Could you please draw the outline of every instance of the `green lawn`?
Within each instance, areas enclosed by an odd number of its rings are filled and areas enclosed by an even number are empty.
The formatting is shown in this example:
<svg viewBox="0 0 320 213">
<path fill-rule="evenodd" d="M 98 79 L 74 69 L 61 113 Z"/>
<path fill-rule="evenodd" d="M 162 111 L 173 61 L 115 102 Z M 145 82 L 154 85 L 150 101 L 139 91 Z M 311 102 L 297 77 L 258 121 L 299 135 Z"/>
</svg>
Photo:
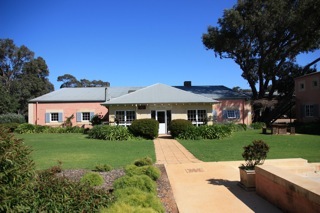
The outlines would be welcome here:
<svg viewBox="0 0 320 213">
<path fill-rule="evenodd" d="M 24 139 L 25 144 L 31 147 L 33 151 L 31 155 L 34 160 L 37 169 L 45 169 L 57 164 L 57 162 L 61 160 L 63 169 L 94 169 L 95 165 L 99 164 L 109 164 L 116 168 L 122 167 L 133 162 L 135 160 L 142 157 L 148 156 L 155 160 L 155 154 L 153 142 L 152 140 L 122 141 L 107 141 L 91 139 L 86 138 L 86 135 L 80 134 L 22 134 L 15 137 Z"/>
<path fill-rule="evenodd" d="M 320 136 L 312 135 L 281 135 L 261 134 L 261 130 L 250 130 L 246 131 L 233 133 L 231 137 L 220 140 L 203 140 L 199 141 L 185 140 L 180 140 L 178 141 L 199 159 L 206 162 L 239 160 L 243 160 L 241 155 L 243 151 L 243 147 L 256 139 L 260 139 L 263 140 L 269 144 L 270 148 L 267 159 L 296 158 L 302 158 L 306 159 L 310 162 L 320 162 Z"/>
</svg>

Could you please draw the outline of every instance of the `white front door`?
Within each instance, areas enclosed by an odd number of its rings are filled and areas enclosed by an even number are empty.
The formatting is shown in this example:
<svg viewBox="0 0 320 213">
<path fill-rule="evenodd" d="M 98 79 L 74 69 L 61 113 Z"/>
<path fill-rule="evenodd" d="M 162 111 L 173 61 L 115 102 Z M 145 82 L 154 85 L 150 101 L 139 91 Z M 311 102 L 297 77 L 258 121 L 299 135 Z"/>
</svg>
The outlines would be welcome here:
<svg viewBox="0 0 320 213">
<path fill-rule="evenodd" d="M 166 128 L 166 111 L 157 111 L 156 114 L 156 119 L 159 123 L 159 134 L 165 134 L 167 133 Z"/>
</svg>

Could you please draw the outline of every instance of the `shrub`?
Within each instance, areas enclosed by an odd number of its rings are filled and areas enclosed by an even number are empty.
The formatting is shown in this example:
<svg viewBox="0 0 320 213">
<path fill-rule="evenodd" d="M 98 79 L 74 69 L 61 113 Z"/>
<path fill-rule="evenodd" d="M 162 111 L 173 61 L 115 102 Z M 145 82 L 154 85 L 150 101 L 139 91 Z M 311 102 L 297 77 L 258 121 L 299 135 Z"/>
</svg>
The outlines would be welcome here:
<svg viewBox="0 0 320 213">
<path fill-rule="evenodd" d="M 295 124 L 296 132 L 302 134 L 307 134 L 320 135 L 320 121 L 316 121 L 318 122 L 306 123 L 297 123 Z"/>
<path fill-rule="evenodd" d="M 21 124 L 26 122 L 25 118 L 24 116 L 20 114 L 9 113 L 7 114 L 1 114 L 0 117 L 0 123 L 17 123 Z"/>
<path fill-rule="evenodd" d="M 156 212 L 165 212 L 165 211 L 162 204 L 155 194 L 153 194 L 146 192 L 140 190 L 136 188 L 128 187 L 128 188 L 116 190 L 115 195 L 117 202 L 121 203 L 125 203 L 131 206 L 138 207 L 146 208 L 150 208 L 154 210 Z"/>
<path fill-rule="evenodd" d="M 19 133 L 20 134 L 30 133 L 34 133 L 36 128 L 35 129 L 35 125 L 30 124 L 26 123 L 23 123 L 25 124 L 21 124 L 16 128 L 15 132 Z"/>
<path fill-rule="evenodd" d="M 113 185 L 114 189 L 114 190 L 123 189 L 129 187 L 134 187 L 146 192 L 150 192 L 151 193 L 156 194 L 156 185 L 154 181 L 149 177 L 145 175 L 136 175 L 130 176 L 126 175 L 122 177 L 121 177 L 114 181 Z"/>
<path fill-rule="evenodd" d="M 196 127 L 192 125 L 190 126 L 189 126 L 177 136 L 177 138 L 187 140 L 199 140 L 201 139 L 201 135 L 200 128 L 198 127 Z"/>
<path fill-rule="evenodd" d="M 245 160 L 245 164 L 242 165 L 243 168 L 248 169 L 254 169 L 255 166 L 263 164 L 267 156 L 267 154 L 269 151 L 269 146 L 262 140 L 254 140 L 252 143 L 244 147 L 243 146 L 244 151 L 242 154 L 242 156 Z"/>
<path fill-rule="evenodd" d="M 16 139 L 13 134 L 9 133 L 7 129 L 0 127 L 0 195 L 0 212 L 26 212 L 30 211 L 28 200 L 33 198 L 32 190 L 34 182 L 33 182 L 35 171 L 34 164 L 30 156 L 31 151 L 28 147 L 24 145 L 21 139 Z"/>
<path fill-rule="evenodd" d="M 226 124 L 214 124 L 216 125 L 206 126 L 200 126 L 201 137 L 205 139 L 221 139 L 230 136 L 232 133 L 232 126 L 230 126 Z"/>
<path fill-rule="evenodd" d="M 107 172 L 112 170 L 113 168 L 111 165 L 107 164 L 99 164 L 95 166 L 95 171 L 102 172 Z"/>
<path fill-rule="evenodd" d="M 122 141 L 127 140 L 131 138 L 131 135 L 127 128 L 122 126 L 118 126 L 102 125 L 96 125 L 98 126 L 94 126 L 90 131 L 89 129 L 88 136 L 89 138 L 107 140 L 116 141 Z"/>
<path fill-rule="evenodd" d="M 80 182 L 70 180 L 64 177 L 57 177 L 54 173 L 52 169 L 50 169 L 43 171 L 39 172 L 36 177 L 37 183 L 34 188 L 34 192 L 36 195 L 30 203 L 30 207 L 35 210 L 39 212 L 98 212 L 100 208 L 105 207 L 109 207 L 114 199 L 112 195 L 103 189 L 97 189 L 92 187 L 88 184 L 84 184 Z"/>
<path fill-rule="evenodd" d="M 130 213 L 157 213 L 154 209 L 150 208 L 144 208 L 140 206 L 132 206 L 126 203 L 122 202 L 116 202 L 109 208 L 104 208 L 99 211 L 102 213 Z"/>
<path fill-rule="evenodd" d="M 251 128 L 256 129 L 263 129 L 261 128 L 266 127 L 266 124 L 263 122 L 254 122 L 256 123 L 252 123 L 250 126 Z"/>
<path fill-rule="evenodd" d="M 91 119 L 90 121 L 92 125 L 92 126 L 101 125 L 103 122 L 103 116 L 98 114 L 95 114 Z"/>
<path fill-rule="evenodd" d="M 152 165 L 153 163 L 152 159 L 149 157 L 143 157 L 145 158 L 141 158 L 134 161 L 134 165 L 139 166 L 141 166 Z"/>
<path fill-rule="evenodd" d="M 138 137 L 142 137 L 148 139 L 153 139 L 157 137 L 158 136 L 159 126 L 159 122 L 153 119 L 137 119 L 136 121 L 135 119 L 129 127 L 130 132 L 131 131 L 134 136 Z"/>
<path fill-rule="evenodd" d="M 11 133 L 14 132 L 16 128 L 21 124 L 17 123 L 2 123 L 1 125 L 0 123 L 0 127 L 7 129 L 9 129 L 7 130 Z"/>
<path fill-rule="evenodd" d="M 170 124 L 169 129 L 173 138 L 179 137 L 179 135 L 187 130 L 193 126 L 191 122 L 187 120 L 181 119 L 175 119 L 177 120 L 172 120 Z"/>
<path fill-rule="evenodd" d="M 127 165 L 125 168 L 125 170 L 126 174 L 130 176 L 137 175 L 146 175 L 151 178 L 151 179 L 155 181 L 160 177 L 161 173 L 159 169 L 157 167 L 149 165 L 143 166 L 137 167 L 139 166 L 131 165 Z"/>
<path fill-rule="evenodd" d="M 103 177 L 99 174 L 95 172 L 90 172 L 86 173 L 81 179 L 80 182 L 83 183 L 89 184 L 89 186 L 99 186 L 103 184 L 104 182 L 104 181 Z"/>
</svg>

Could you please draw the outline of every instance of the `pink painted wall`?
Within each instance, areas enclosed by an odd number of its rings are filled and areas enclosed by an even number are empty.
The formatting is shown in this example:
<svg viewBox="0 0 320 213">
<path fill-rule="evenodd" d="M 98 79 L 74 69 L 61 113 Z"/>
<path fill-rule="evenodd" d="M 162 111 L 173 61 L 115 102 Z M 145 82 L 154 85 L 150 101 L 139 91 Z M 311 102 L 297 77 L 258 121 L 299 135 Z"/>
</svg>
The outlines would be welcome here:
<svg viewBox="0 0 320 213">
<path fill-rule="evenodd" d="M 216 122 L 231 122 L 249 125 L 252 123 L 252 109 L 250 101 L 240 100 L 217 100 L 221 102 L 213 105 L 213 110 L 215 110 L 217 114 L 217 118 Z M 239 110 L 240 112 L 240 118 L 238 119 L 224 119 L 223 116 L 223 110 Z"/>
<path fill-rule="evenodd" d="M 307 122 L 316 120 L 320 118 L 320 85 L 320 72 L 316 72 L 318 73 L 314 73 L 300 77 L 296 78 L 295 81 L 295 85 L 296 105 L 296 113 L 298 121 Z M 317 105 L 315 114 L 316 116 L 311 117 L 307 117 L 303 115 L 303 111 L 302 107 L 305 105 Z"/>
<path fill-rule="evenodd" d="M 94 114 L 100 114 L 104 116 L 107 114 L 108 110 L 106 107 L 102 106 L 100 102 L 99 103 L 85 102 L 78 102 L 76 103 L 29 103 L 29 123 L 33 124 L 42 125 L 59 126 L 63 123 L 54 122 L 56 123 L 46 123 L 45 120 L 45 115 L 46 113 L 55 112 L 62 112 L 63 114 L 63 121 L 65 121 L 66 117 L 70 117 L 73 113 L 74 115 L 74 119 L 73 117 L 72 122 L 73 126 L 78 126 L 91 127 L 90 122 L 87 121 L 79 122 L 76 121 L 76 113 L 79 112 L 94 112 Z"/>
</svg>

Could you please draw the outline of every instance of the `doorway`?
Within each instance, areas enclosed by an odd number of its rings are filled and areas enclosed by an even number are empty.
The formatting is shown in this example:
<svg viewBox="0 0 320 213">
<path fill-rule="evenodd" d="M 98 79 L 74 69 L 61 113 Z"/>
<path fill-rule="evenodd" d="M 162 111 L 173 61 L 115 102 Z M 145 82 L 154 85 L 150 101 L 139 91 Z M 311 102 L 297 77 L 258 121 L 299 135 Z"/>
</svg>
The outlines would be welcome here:
<svg viewBox="0 0 320 213">
<path fill-rule="evenodd" d="M 167 133 L 166 128 L 167 130 L 166 125 L 166 111 L 156 111 L 156 119 L 159 123 L 159 134 L 165 134 Z"/>
</svg>

